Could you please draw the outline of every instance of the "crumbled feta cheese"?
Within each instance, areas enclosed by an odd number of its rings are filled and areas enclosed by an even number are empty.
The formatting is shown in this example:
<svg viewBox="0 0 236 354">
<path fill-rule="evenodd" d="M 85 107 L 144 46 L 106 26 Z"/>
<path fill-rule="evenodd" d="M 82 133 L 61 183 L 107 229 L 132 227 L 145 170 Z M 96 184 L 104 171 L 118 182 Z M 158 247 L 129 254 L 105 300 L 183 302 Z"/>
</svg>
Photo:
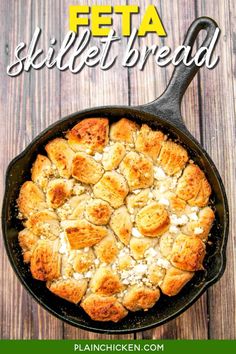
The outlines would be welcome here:
<svg viewBox="0 0 236 354">
<path fill-rule="evenodd" d="M 84 250 L 85 254 L 86 253 L 89 251 L 89 247 L 85 247 Z"/>
<path fill-rule="evenodd" d="M 83 279 L 84 278 L 83 274 L 76 272 L 73 273 L 73 278 L 77 280 Z"/>
<path fill-rule="evenodd" d="M 140 274 L 144 274 L 147 270 L 147 265 L 141 264 L 136 265 L 133 269 L 134 273 Z"/>
<path fill-rule="evenodd" d="M 158 253 L 155 249 L 151 247 L 152 248 L 147 249 L 145 252 L 145 257 L 155 257 Z"/>
<path fill-rule="evenodd" d="M 161 258 L 160 257 L 157 261 L 157 265 L 163 268 L 168 269 L 170 267 L 170 263 L 167 259 Z"/>
<path fill-rule="evenodd" d="M 202 227 L 195 227 L 194 232 L 194 234 L 199 235 L 200 234 L 204 231 Z"/>
<path fill-rule="evenodd" d="M 97 152 L 96 152 L 94 156 L 94 159 L 98 162 L 102 160 L 103 156 L 103 155 Z"/>
<path fill-rule="evenodd" d="M 137 228 L 133 227 L 131 233 L 133 234 L 131 235 L 138 238 L 143 236 L 142 235 Z"/>
<path fill-rule="evenodd" d="M 94 261 L 94 263 L 95 265 L 99 265 L 100 261 L 97 257 Z"/>
<path fill-rule="evenodd" d="M 179 216 L 181 217 L 177 217 L 177 215 L 173 214 L 171 215 L 170 216 L 171 224 L 174 225 L 185 225 L 188 221 L 188 217 L 185 215 Z"/>
<path fill-rule="evenodd" d="M 169 206 L 169 204 L 170 204 L 168 199 L 164 198 L 160 198 L 159 201 L 159 203 L 165 205 L 165 206 Z"/>
<path fill-rule="evenodd" d="M 174 225 L 171 225 L 169 229 L 169 232 L 175 234 L 179 233 L 179 231 L 180 231 L 178 227 Z"/>
<path fill-rule="evenodd" d="M 67 252 L 67 244 L 66 243 L 62 243 L 61 247 L 59 249 L 59 253 L 62 254 L 66 254 Z"/>
<path fill-rule="evenodd" d="M 87 271 L 89 272 L 86 272 L 84 276 L 86 277 L 84 278 L 92 278 L 93 274 L 91 271 Z"/>
<path fill-rule="evenodd" d="M 140 193 L 140 189 L 137 189 L 132 191 L 134 192 L 132 193 L 136 194 Z"/>
<path fill-rule="evenodd" d="M 105 152 L 109 152 L 110 151 L 110 147 L 108 146 L 107 146 L 102 150 Z"/>
<path fill-rule="evenodd" d="M 164 171 L 161 167 L 156 167 L 155 165 L 154 170 L 154 178 L 158 180 L 162 180 L 166 178 L 167 177 Z"/>
<path fill-rule="evenodd" d="M 196 205 L 195 207 L 191 207 L 191 211 L 194 212 L 198 212 L 199 210 L 199 209 Z"/>
<path fill-rule="evenodd" d="M 197 216 L 196 212 L 192 212 L 194 213 L 191 213 L 188 215 L 191 221 L 197 221 L 198 220 L 198 216 Z"/>
</svg>

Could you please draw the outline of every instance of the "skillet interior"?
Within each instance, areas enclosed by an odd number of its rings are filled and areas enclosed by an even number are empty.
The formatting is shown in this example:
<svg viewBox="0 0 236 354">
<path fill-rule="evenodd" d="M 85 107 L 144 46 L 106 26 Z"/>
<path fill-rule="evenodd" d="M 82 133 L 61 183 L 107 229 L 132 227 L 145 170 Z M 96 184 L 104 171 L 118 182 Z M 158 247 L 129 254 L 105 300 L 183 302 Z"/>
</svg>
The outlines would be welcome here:
<svg viewBox="0 0 236 354">
<path fill-rule="evenodd" d="M 225 266 L 225 252 L 228 230 L 228 207 L 223 185 L 219 175 L 211 159 L 187 130 L 180 129 L 171 123 L 141 109 L 115 106 L 116 107 L 100 107 L 80 112 L 67 117 L 55 123 L 39 135 L 19 156 L 15 158 L 9 166 L 6 177 L 6 190 L 4 200 L 2 219 L 3 223 L 3 231 L 7 252 L 14 270 L 25 287 L 42 306 L 54 315 L 67 322 L 78 327 L 92 331 L 111 333 L 125 333 L 137 331 L 160 325 L 180 314 L 193 304 L 206 289 L 210 285 L 219 279 L 223 273 Z M 213 190 L 212 197 L 215 207 L 216 220 L 212 229 L 210 240 L 212 245 L 208 246 L 207 255 L 204 263 L 207 270 L 198 272 L 177 296 L 170 298 L 163 295 L 154 307 L 147 312 L 141 312 L 131 313 L 119 323 L 105 323 L 93 321 L 88 317 L 80 307 L 57 297 L 47 290 L 44 283 L 33 279 L 27 265 L 24 264 L 17 238 L 18 231 L 22 229 L 21 223 L 17 218 L 16 201 L 20 187 L 26 180 L 30 179 L 30 168 L 38 153 L 45 154 L 44 147 L 48 141 L 64 133 L 80 120 L 88 117 L 108 117 L 111 123 L 121 118 L 126 117 L 139 123 L 146 123 L 155 129 L 160 129 L 166 133 L 173 139 L 179 140 L 187 149 L 190 155 L 205 172 Z"/>
</svg>

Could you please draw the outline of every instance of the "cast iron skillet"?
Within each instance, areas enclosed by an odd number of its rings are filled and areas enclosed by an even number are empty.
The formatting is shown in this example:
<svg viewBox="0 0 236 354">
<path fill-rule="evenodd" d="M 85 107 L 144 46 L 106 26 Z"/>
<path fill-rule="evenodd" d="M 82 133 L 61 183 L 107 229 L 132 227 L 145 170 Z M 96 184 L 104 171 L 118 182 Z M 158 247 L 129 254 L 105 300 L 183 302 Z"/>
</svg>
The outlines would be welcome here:
<svg viewBox="0 0 236 354">
<path fill-rule="evenodd" d="M 111 106 L 94 108 L 81 111 L 61 119 L 49 127 L 36 137 L 26 149 L 10 163 L 6 175 L 6 185 L 2 215 L 2 223 L 5 245 L 9 259 L 14 270 L 22 283 L 38 303 L 51 313 L 66 322 L 75 326 L 92 331 L 110 333 L 127 333 L 142 330 L 161 325 L 179 315 L 194 303 L 207 288 L 218 280 L 224 272 L 226 261 L 226 247 L 228 232 L 228 204 L 223 184 L 215 166 L 208 154 L 199 144 L 186 128 L 181 117 L 180 106 L 182 97 L 190 82 L 199 69 L 193 64 L 189 67 L 180 64 L 174 71 L 168 87 L 161 97 L 149 104 L 136 107 L 118 106 Z M 168 133 L 171 138 L 180 140 L 187 149 L 190 155 L 205 172 L 213 190 L 212 197 L 212 204 L 214 202 L 216 218 L 211 237 L 212 245 L 208 247 L 205 263 L 206 270 L 198 272 L 191 281 L 177 296 L 170 298 L 163 295 L 156 305 L 147 312 L 131 313 L 119 323 L 105 323 L 92 321 L 80 307 L 63 300 L 49 292 L 46 288 L 45 283 L 33 279 L 27 265 L 23 263 L 21 252 L 17 239 L 18 231 L 22 229 L 21 222 L 17 219 L 16 202 L 20 187 L 24 181 L 30 179 L 30 168 L 38 153 L 45 154 L 44 147 L 49 140 L 62 135 L 66 131 L 71 128 L 79 121 L 88 117 L 108 117 L 111 123 L 122 117 L 126 117 L 139 123 L 146 123 L 155 129 L 160 129 Z M 205 29 L 207 34 L 203 45 L 208 47 L 217 26 L 211 18 L 202 17 L 193 22 L 186 36 L 184 44 L 192 46 L 200 30 Z"/>
</svg>

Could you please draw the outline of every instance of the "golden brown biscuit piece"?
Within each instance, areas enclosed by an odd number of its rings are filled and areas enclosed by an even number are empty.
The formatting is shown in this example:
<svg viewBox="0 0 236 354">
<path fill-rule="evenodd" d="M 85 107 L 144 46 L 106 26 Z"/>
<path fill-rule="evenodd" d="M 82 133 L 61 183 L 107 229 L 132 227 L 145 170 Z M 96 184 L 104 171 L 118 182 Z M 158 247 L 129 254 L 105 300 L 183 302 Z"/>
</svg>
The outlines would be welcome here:
<svg viewBox="0 0 236 354">
<path fill-rule="evenodd" d="M 26 181 L 22 186 L 20 190 L 19 197 L 17 201 L 18 207 L 20 212 L 23 216 L 25 218 L 29 217 L 31 213 L 46 208 L 45 196 L 43 192 L 35 183 L 31 181 Z"/>
<path fill-rule="evenodd" d="M 166 274 L 163 281 L 160 286 L 162 293 L 169 296 L 173 296 L 177 295 L 180 291 L 186 284 L 188 282 L 193 278 L 194 272 L 190 272 L 178 269 L 174 267 L 170 267 L 166 272 Z"/>
<path fill-rule="evenodd" d="M 135 263 L 132 257 L 127 254 L 126 255 L 120 256 L 118 259 L 118 266 L 119 270 L 125 270 L 129 269 L 134 266 Z"/>
<path fill-rule="evenodd" d="M 74 152 L 70 148 L 67 141 L 65 139 L 61 138 L 56 138 L 48 143 L 45 148 L 47 152 L 48 156 L 52 162 L 57 168 L 60 176 L 64 178 L 70 178 L 71 174 L 72 161 L 74 156 Z"/>
<path fill-rule="evenodd" d="M 126 202 L 128 210 L 130 213 L 131 214 L 136 214 L 139 210 L 140 209 L 147 205 L 147 204 L 149 197 L 150 189 L 148 188 L 140 191 L 139 193 L 135 194 L 129 194 L 126 199 Z"/>
<path fill-rule="evenodd" d="M 81 305 L 85 312 L 90 316 L 92 320 L 99 321 L 108 321 L 117 322 L 124 318 L 128 313 L 127 311 L 122 305 L 114 296 L 106 297 L 95 294 L 91 294 L 85 298 L 82 302 Z"/>
<path fill-rule="evenodd" d="M 89 150 L 93 153 L 97 151 L 98 152 L 102 152 L 105 145 L 107 145 L 108 139 L 108 129 L 109 131 L 108 119 L 104 118 L 87 118 L 89 119 L 84 119 L 73 127 L 67 134 L 69 144 L 72 149 L 76 151 L 84 151 Z"/>
<path fill-rule="evenodd" d="M 82 273 L 83 273 L 89 270 L 89 269 L 93 264 L 95 257 L 93 252 L 92 249 L 89 249 L 88 252 L 82 252 L 75 255 L 73 263 L 73 267 L 75 271 L 75 272 Z"/>
<path fill-rule="evenodd" d="M 148 278 L 153 285 L 160 286 L 162 283 L 166 273 L 166 269 L 161 267 L 154 263 L 150 265 L 148 269 Z"/>
<path fill-rule="evenodd" d="M 110 232 L 108 236 L 104 237 L 94 248 L 97 256 L 101 261 L 108 264 L 114 261 L 118 253 L 117 242 L 113 234 Z"/>
<path fill-rule="evenodd" d="M 73 184 L 74 184 L 73 180 L 61 179 L 53 179 L 48 183 L 46 195 L 46 199 L 49 206 L 50 207 L 56 209 L 65 203 L 65 202 L 70 196 L 72 192 Z"/>
<path fill-rule="evenodd" d="M 124 156 L 126 151 L 124 145 L 120 144 L 122 143 L 117 142 L 117 143 L 108 147 L 107 146 L 107 151 L 104 152 L 102 160 L 102 163 L 105 170 L 109 171 L 117 168 L 122 160 Z"/>
<path fill-rule="evenodd" d="M 123 300 L 123 304 L 128 310 L 133 311 L 146 310 L 153 307 L 154 305 L 158 300 L 160 296 L 160 292 L 159 289 L 151 289 L 147 287 L 143 286 L 133 286 L 135 287 L 131 287 L 125 295 Z"/>
<path fill-rule="evenodd" d="M 125 118 L 123 118 L 118 121 L 118 122 L 112 124 L 110 128 L 110 139 L 116 141 L 121 141 L 129 143 L 133 143 L 134 141 L 134 135 L 137 131 L 139 127 L 138 126 L 135 122 L 132 121 Z"/>
<path fill-rule="evenodd" d="M 152 237 L 156 237 L 161 235 L 168 230 L 170 222 L 169 214 L 168 213 L 164 206 L 155 202 L 152 202 L 152 203 L 141 209 L 138 213 L 136 217 L 136 222 L 138 230 L 144 235 L 147 236 Z"/>
<path fill-rule="evenodd" d="M 112 211 L 112 209 L 108 202 L 105 201 L 101 199 L 93 199 L 89 201 L 88 202 L 86 208 L 86 214 L 87 218 L 90 222 L 95 224 L 98 225 L 106 225 L 109 221 Z"/>
<path fill-rule="evenodd" d="M 160 247 L 160 251 L 163 256 L 169 258 L 171 254 L 174 241 L 174 236 L 172 234 L 166 233 L 161 236 L 159 245 Z"/>
<path fill-rule="evenodd" d="M 198 220 L 196 221 L 192 221 L 185 225 L 182 229 L 183 232 L 188 235 L 195 235 L 202 239 L 202 240 L 207 241 L 210 230 L 214 221 L 215 217 L 213 210 L 209 207 L 206 207 L 199 211 Z"/>
<path fill-rule="evenodd" d="M 186 206 L 187 205 L 185 201 L 174 194 L 169 198 L 170 204 L 170 208 L 172 212 L 177 214 L 183 212 L 185 210 Z"/>
<path fill-rule="evenodd" d="M 162 146 L 158 160 L 158 162 L 165 172 L 166 174 L 171 175 L 175 174 L 183 169 L 188 160 L 188 154 L 186 150 L 180 145 L 169 140 L 164 142 L 163 142 Z"/>
<path fill-rule="evenodd" d="M 48 282 L 47 284 L 47 288 L 53 293 L 58 296 L 70 302 L 77 304 L 79 303 L 86 291 L 87 287 L 87 281 L 83 279 L 81 280 L 70 279 L 66 279 L 64 280 L 60 280 L 52 282 Z"/>
<path fill-rule="evenodd" d="M 126 206 L 122 206 L 114 211 L 111 217 L 110 223 L 110 227 L 119 238 L 125 245 L 128 245 L 131 236 L 132 224 L 129 213 L 128 212 Z"/>
<path fill-rule="evenodd" d="M 97 183 L 102 176 L 103 174 L 103 169 L 101 165 L 97 162 L 90 156 L 85 153 L 81 152 L 76 154 L 73 160 L 72 165 L 72 175 L 73 177 L 81 182 L 88 184 L 93 184 Z"/>
<path fill-rule="evenodd" d="M 117 208 L 123 204 L 124 200 L 127 195 L 129 191 L 127 183 L 124 177 L 120 174 L 114 171 L 110 172 L 106 172 L 97 184 L 93 187 L 94 195 L 98 198 L 100 198 L 110 203 L 112 207 Z"/>
<path fill-rule="evenodd" d="M 194 206 L 203 207 L 207 205 L 211 192 L 211 188 L 206 178 L 204 173 L 197 165 L 193 164 L 189 164 L 185 169 L 181 177 L 178 182 L 176 191 L 178 197 L 186 201 L 189 205 Z"/>
<path fill-rule="evenodd" d="M 105 236 L 107 236 L 108 231 L 105 227 L 101 226 L 94 225 L 87 221 L 83 219 L 81 220 L 67 220 L 62 222 L 61 225 L 65 230 L 68 239 L 70 244 L 71 249 L 80 249 L 86 247 L 90 247 L 96 244 L 102 240 Z"/>
<path fill-rule="evenodd" d="M 141 238 L 132 237 L 130 241 L 130 247 L 131 255 L 137 260 L 144 258 L 144 254 L 147 249 L 152 246 L 153 246 L 154 242 L 152 239 L 146 238 L 145 237 Z"/>
<path fill-rule="evenodd" d="M 84 213 L 88 200 L 90 200 L 90 196 L 85 194 L 81 194 L 83 195 L 73 197 L 69 200 L 68 204 L 69 204 L 71 209 L 71 213 L 69 214 L 68 219 L 73 220 L 80 219 L 84 217 Z"/>
<path fill-rule="evenodd" d="M 29 229 L 26 228 L 21 231 L 20 231 L 18 235 L 18 239 L 20 246 L 22 249 L 23 259 L 25 263 L 29 263 L 33 252 L 33 250 L 39 239 L 36 235 L 32 233 Z"/>
<path fill-rule="evenodd" d="M 142 155 L 135 152 L 129 152 L 122 161 L 120 165 L 120 170 L 124 175 L 128 183 L 130 190 L 132 191 L 137 189 L 150 187 L 153 183 L 153 164 L 149 159 Z"/>
<path fill-rule="evenodd" d="M 60 276 L 60 270 L 61 258 L 58 252 L 58 244 L 47 240 L 40 240 L 34 250 L 31 258 L 30 267 L 31 272 L 33 277 L 38 280 L 45 281 L 56 279 Z"/>
<path fill-rule="evenodd" d="M 204 269 L 202 264 L 206 253 L 205 245 L 199 237 L 195 236 L 187 236 L 182 234 L 177 236 L 174 242 L 170 260 L 173 266 L 179 269 L 189 271 L 194 271 Z"/>
<path fill-rule="evenodd" d="M 52 172 L 51 168 L 52 166 L 51 161 L 45 156 L 38 154 L 34 163 L 33 164 L 31 171 L 31 177 L 32 181 L 39 185 L 40 187 L 44 189 L 47 185 L 48 181 L 48 178 Z"/>
<path fill-rule="evenodd" d="M 32 214 L 26 222 L 25 224 L 27 228 L 29 228 L 34 234 L 38 236 L 42 236 L 51 240 L 55 240 L 59 235 L 60 231 L 60 227 L 58 218 L 55 212 L 54 212 L 47 210 L 43 210 Z"/>
<path fill-rule="evenodd" d="M 154 160 L 156 160 L 159 154 L 162 144 L 164 140 L 164 134 L 160 131 L 153 131 L 148 125 L 144 124 L 141 127 L 140 131 L 138 133 L 137 138 L 135 142 L 135 147 L 137 151 L 142 153 L 148 156 Z"/>
<path fill-rule="evenodd" d="M 119 292 L 123 289 L 123 286 L 119 278 L 118 274 L 115 274 L 110 268 L 106 267 L 100 267 L 95 273 L 90 282 L 90 285 L 91 291 L 100 295 L 110 296 Z"/>
</svg>

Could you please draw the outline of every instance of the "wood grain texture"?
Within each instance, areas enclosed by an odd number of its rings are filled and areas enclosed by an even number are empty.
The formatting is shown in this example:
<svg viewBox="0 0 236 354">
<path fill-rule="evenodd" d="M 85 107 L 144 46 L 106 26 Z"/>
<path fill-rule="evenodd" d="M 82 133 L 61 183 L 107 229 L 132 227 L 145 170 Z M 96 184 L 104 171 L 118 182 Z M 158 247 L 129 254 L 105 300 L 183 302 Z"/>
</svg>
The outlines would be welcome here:
<svg viewBox="0 0 236 354">
<path fill-rule="evenodd" d="M 6 67 L 12 59 L 15 46 L 21 41 L 29 43 L 36 25 L 43 29 L 39 45 L 46 49 L 48 45 L 48 38 L 55 36 L 57 40 L 57 49 L 68 29 L 68 5 L 79 3 L 75 0 L 20 0 L 1 0 L 0 5 L 0 49 L 0 139 L 2 147 L 0 157 L 0 194 L 4 194 L 4 177 L 6 168 L 10 160 L 26 147 L 33 137 L 49 125 L 65 115 L 85 108 L 109 104 L 128 104 L 135 105 L 150 102 L 160 95 L 165 88 L 173 70 L 172 65 L 161 69 L 150 59 L 142 72 L 136 67 L 128 70 L 122 68 L 119 62 L 107 71 L 101 71 L 98 67 L 84 69 L 77 75 L 56 70 L 42 70 L 26 72 L 13 79 L 6 75 Z M 196 17 L 204 15 L 212 17 L 217 21 L 221 30 L 221 37 L 217 47 L 217 53 L 220 57 L 220 61 L 214 70 L 201 69 L 199 75 L 193 80 L 184 97 L 182 105 L 182 115 L 189 130 L 202 143 L 213 159 L 218 168 L 226 187 L 230 205 L 231 227 L 227 252 L 228 259 L 226 272 L 220 281 L 212 287 L 188 310 L 178 318 L 160 327 L 134 335 L 118 336 L 120 338 L 214 339 L 235 339 L 235 306 L 235 271 L 236 267 L 235 252 L 236 214 L 235 201 L 236 189 L 235 185 L 236 175 L 234 158 L 235 154 L 236 127 L 235 120 L 236 87 L 235 83 L 236 69 L 236 53 L 235 4 L 233 0 L 212 1 L 182 0 L 175 2 L 171 0 L 147 1 L 156 5 L 163 21 L 168 36 L 163 39 L 150 35 L 136 42 L 136 47 L 150 44 L 169 45 L 172 49 L 181 44 L 188 26 Z M 37 338 L 42 339 L 117 338 L 117 336 L 101 335 L 81 330 L 66 324 L 52 316 L 36 304 L 21 285 L 12 270 L 6 255 L 1 237 L 0 302 L 0 338 L 5 339 Z M 114 45 L 111 53 L 115 54 L 123 50 L 128 39 L 123 39 L 119 45 Z M 84 0 L 82 4 L 108 4 L 106 0 Z M 143 13 L 145 6 L 143 1 L 128 0 L 129 4 L 139 4 Z M 114 19 L 114 26 L 120 31 L 120 18 L 118 14 Z M 140 15 L 133 18 L 133 26 L 139 25 Z M 110 2 L 117 4 L 126 4 L 125 0 Z"/>
</svg>

